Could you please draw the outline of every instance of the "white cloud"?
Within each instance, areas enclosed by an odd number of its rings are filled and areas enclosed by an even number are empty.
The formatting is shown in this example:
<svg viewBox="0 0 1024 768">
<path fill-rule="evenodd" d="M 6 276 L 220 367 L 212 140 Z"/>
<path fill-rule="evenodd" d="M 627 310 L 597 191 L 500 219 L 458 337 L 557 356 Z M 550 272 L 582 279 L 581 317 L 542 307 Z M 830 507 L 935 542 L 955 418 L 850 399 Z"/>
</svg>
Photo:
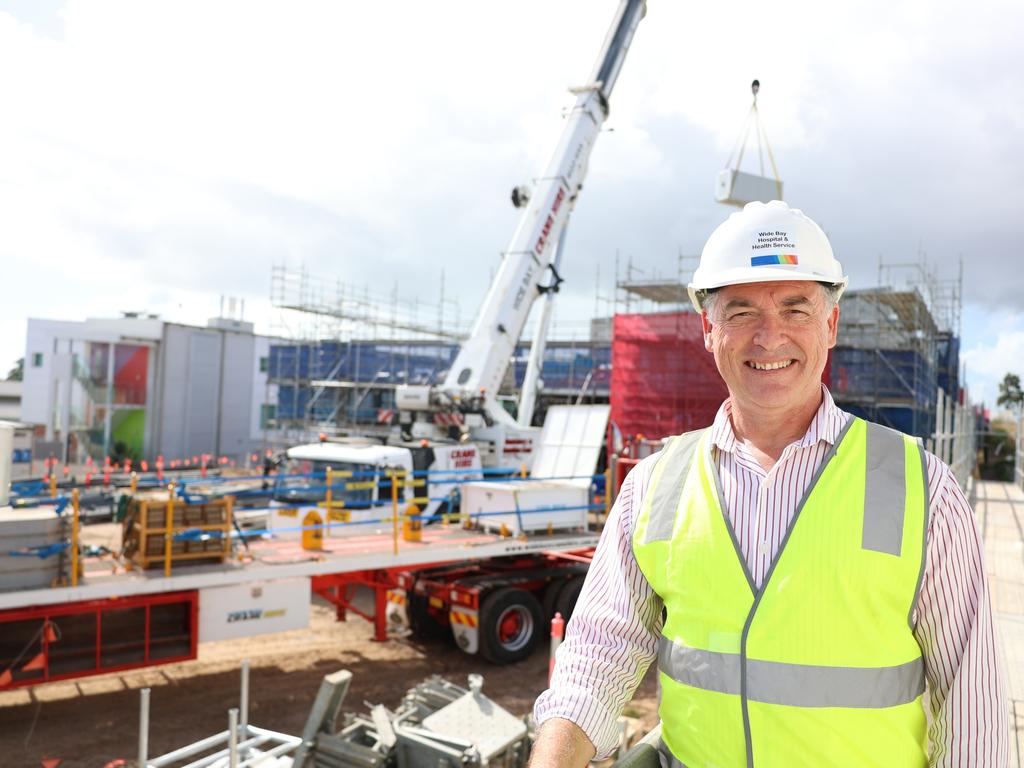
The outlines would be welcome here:
<svg viewBox="0 0 1024 768">
<path fill-rule="evenodd" d="M 507 191 L 541 172 L 556 142 L 560 111 L 572 102 L 565 89 L 586 80 L 617 1 L 388 3 L 69 0 L 57 14 L 1 0 L 0 56 L 0 98 L 6 109 L 0 125 L 0 263 L 11 290 L 0 307 L 0 363 L 21 356 L 27 315 L 74 319 L 132 309 L 159 310 L 174 319 L 200 321 L 215 310 L 219 294 L 241 295 L 265 331 L 271 263 L 286 261 L 389 292 L 397 278 L 402 295 L 430 294 L 444 268 L 450 293 L 460 293 L 463 316 L 471 314 L 517 220 Z M 651 1 L 613 95 L 610 127 L 597 142 L 585 190 L 573 218 L 561 320 L 583 320 L 593 306 L 594 268 L 610 283 L 616 250 L 652 271 L 673 274 L 678 248 L 692 253 L 726 212 L 709 199 L 714 173 L 724 163 L 749 105 L 749 81 L 760 78 L 762 117 L 791 198 L 822 221 L 859 286 L 871 283 L 878 253 L 904 261 L 922 241 L 940 267 L 962 252 L 968 257 L 967 292 L 1015 307 L 1024 282 L 1005 263 L 1018 253 L 1016 187 L 1023 173 L 1024 92 L 1019 78 L 1024 5 L 996 0 L 965 4 L 912 0 L 839 5 L 810 2 L 689 4 Z M 965 348 L 987 350 L 981 335 L 967 338 Z"/>
</svg>

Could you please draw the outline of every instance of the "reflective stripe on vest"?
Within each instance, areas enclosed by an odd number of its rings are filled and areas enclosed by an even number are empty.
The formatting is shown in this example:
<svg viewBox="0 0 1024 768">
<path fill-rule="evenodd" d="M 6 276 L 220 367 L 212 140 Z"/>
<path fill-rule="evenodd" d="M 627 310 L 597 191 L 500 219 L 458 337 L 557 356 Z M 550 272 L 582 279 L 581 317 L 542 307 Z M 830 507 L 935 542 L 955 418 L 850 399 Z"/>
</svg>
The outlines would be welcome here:
<svg viewBox="0 0 1024 768">
<path fill-rule="evenodd" d="M 671 747 L 671 765 L 770 768 L 795 765 L 925 766 L 926 726 L 923 708 L 924 667 L 909 621 L 923 572 L 928 493 L 923 451 L 915 440 L 878 425 L 852 418 L 823 460 L 800 503 L 760 589 L 754 584 L 724 506 L 720 480 L 710 457 L 708 431 L 674 437 L 656 465 L 634 530 L 633 549 L 642 572 L 665 603 L 666 618 L 659 646 L 662 698 L 663 741 Z"/>
<path fill-rule="evenodd" d="M 913 701 L 925 691 L 924 666 L 918 660 L 891 667 L 829 667 L 817 665 L 803 665 L 748 659 L 746 671 L 748 700 L 788 706 L 874 708 L 895 706 Z M 698 650 L 674 643 L 663 637 L 659 641 L 658 661 L 660 669 L 676 681 L 705 690 L 737 695 L 741 693 L 742 668 L 740 655 Z"/>
</svg>

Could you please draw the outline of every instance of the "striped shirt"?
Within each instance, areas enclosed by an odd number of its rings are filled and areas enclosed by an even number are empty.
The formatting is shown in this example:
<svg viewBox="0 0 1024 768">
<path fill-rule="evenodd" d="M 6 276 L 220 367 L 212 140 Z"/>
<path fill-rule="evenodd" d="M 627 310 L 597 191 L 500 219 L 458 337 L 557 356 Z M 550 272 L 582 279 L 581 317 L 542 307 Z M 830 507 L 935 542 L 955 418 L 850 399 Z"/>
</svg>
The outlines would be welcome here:
<svg viewBox="0 0 1024 768">
<path fill-rule="evenodd" d="M 925 705 L 929 723 L 929 755 L 931 766 L 966 768 L 1002 768 L 1008 762 L 1008 706 L 1001 677 L 991 608 L 982 558 L 983 547 L 972 510 L 948 466 L 929 452 L 926 456 L 930 500 L 925 569 L 917 609 L 915 636 L 923 652 L 926 675 Z M 656 656 L 662 621 L 662 603 L 641 574 L 631 547 L 633 527 L 658 454 L 641 461 L 625 480 L 607 522 L 586 581 L 558 654 L 551 686 L 537 700 L 533 714 L 538 725 L 551 717 L 566 718 L 581 727 L 603 758 L 618 746 L 617 718 Z M 756 585 L 761 586 L 798 505 L 830 446 L 834 444 L 851 415 L 839 409 L 823 386 L 823 401 L 803 438 L 787 446 L 774 466 L 767 473 L 733 432 L 728 399 L 719 410 L 711 429 L 709 450 L 719 471 L 729 519 Z"/>
</svg>

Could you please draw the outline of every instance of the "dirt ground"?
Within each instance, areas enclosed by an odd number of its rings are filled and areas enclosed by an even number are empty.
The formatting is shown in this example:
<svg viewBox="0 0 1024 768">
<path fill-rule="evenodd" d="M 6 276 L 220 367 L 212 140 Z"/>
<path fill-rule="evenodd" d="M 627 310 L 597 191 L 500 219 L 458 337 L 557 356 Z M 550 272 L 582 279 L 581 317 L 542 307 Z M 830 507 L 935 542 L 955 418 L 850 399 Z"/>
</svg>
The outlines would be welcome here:
<svg viewBox="0 0 1024 768">
<path fill-rule="evenodd" d="M 135 671 L 54 683 L 0 693 L 0 766 L 42 766 L 44 758 L 60 758 L 60 768 L 101 767 L 120 758 L 133 767 L 138 751 L 139 688 L 151 687 L 149 755 L 157 756 L 227 728 L 228 709 L 238 703 L 240 662 L 250 659 L 250 723 L 286 733 L 300 734 L 323 675 L 342 669 L 352 670 L 354 677 L 343 710 L 366 711 L 365 702 L 396 707 L 407 688 L 436 673 L 466 688 L 466 675 L 476 672 L 484 675 L 484 693 L 518 716 L 529 712 L 537 695 L 546 687 L 548 656 L 546 643 L 529 659 L 509 667 L 496 667 L 477 657 L 465 655 L 449 643 L 423 643 L 410 639 L 393 639 L 381 644 L 370 640 L 372 625 L 357 617 L 338 623 L 327 603 L 313 603 L 310 629 L 201 645 L 198 660 Z M 649 673 L 626 711 L 646 731 L 656 722 L 656 683 Z"/>
</svg>

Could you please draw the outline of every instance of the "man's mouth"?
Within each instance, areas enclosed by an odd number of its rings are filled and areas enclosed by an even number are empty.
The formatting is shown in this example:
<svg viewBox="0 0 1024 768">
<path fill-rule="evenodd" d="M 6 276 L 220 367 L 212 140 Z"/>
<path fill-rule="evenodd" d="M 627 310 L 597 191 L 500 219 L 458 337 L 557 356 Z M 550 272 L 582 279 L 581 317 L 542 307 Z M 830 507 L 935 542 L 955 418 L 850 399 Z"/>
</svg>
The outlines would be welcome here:
<svg viewBox="0 0 1024 768">
<path fill-rule="evenodd" d="M 796 361 L 792 359 L 785 359 L 787 360 L 773 361 L 746 361 L 746 365 L 757 370 L 768 371 L 783 369 L 788 367 Z"/>
</svg>

